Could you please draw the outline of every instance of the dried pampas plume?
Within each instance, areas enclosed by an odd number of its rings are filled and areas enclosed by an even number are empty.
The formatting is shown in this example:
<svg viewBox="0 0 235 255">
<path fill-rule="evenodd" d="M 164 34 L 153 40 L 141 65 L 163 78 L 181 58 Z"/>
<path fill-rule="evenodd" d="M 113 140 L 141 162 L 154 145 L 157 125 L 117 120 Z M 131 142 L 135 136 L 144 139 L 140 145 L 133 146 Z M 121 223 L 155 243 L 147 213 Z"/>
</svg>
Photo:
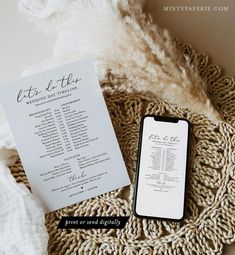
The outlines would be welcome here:
<svg viewBox="0 0 235 255">
<path fill-rule="evenodd" d="M 43 14 L 50 13 L 44 20 L 43 25 L 46 30 L 50 26 L 54 16 L 57 20 L 59 12 L 61 19 L 57 26 L 54 21 L 53 26 L 57 27 L 58 37 L 54 51 L 54 57 L 52 62 L 58 65 L 80 59 L 87 58 L 91 58 L 95 60 L 97 66 L 97 70 L 100 80 L 104 79 L 108 69 L 115 75 L 126 77 L 121 86 L 130 89 L 134 88 L 138 90 L 151 91 L 161 98 L 172 104 L 189 109 L 200 114 L 204 114 L 210 119 L 214 121 L 220 120 L 220 116 L 211 103 L 207 95 L 205 82 L 203 81 L 195 67 L 191 66 L 188 60 L 180 54 L 174 42 L 166 30 L 162 30 L 155 25 L 150 18 L 145 15 L 142 10 L 144 1 L 122 0 L 94 0 L 60 1 L 63 6 L 61 9 L 59 5 L 48 4 L 51 0 L 47 0 L 44 8 L 50 8 L 48 12 L 40 8 L 40 20 Z M 21 10 L 28 10 L 36 16 L 31 4 L 31 9 L 28 7 L 30 0 L 20 0 Z M 40 3 L 45 1 L 38 0 Z"/>
</svg>

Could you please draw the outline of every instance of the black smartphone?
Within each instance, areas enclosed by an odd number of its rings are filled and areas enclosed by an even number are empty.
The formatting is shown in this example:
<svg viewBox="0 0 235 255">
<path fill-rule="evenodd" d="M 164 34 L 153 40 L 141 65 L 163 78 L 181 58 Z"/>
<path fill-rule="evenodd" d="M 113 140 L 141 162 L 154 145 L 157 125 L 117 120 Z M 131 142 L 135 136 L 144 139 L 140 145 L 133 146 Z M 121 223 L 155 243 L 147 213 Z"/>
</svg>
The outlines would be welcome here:
<svg viewBox="0 0 235 255">
<path fill-rule="evenodd" d="M 185 210 L 185 201 L 187 173 L 188 160 L 189 144 L 190 123 L 186 119 L 171 117 L 166 117 L 150 115 L 147 115 L 142 118 L 140 130 L 139 144 L 135 187 L 133 208 L 134 213 L 137 217 L 154 218 L 165 220 L 181 220 L 184 218 Z"/>
</svg>

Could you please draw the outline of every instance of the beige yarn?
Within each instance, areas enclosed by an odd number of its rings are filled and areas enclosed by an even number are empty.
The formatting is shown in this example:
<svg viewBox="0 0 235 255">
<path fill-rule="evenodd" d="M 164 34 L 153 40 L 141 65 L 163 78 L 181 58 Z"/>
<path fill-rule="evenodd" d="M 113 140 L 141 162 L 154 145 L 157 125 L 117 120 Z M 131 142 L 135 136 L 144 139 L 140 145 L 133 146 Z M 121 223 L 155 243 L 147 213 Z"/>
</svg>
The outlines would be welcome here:
<svg viewBox="0 0 235 255">
<path fill-rule="evenodd" d="M 105 98 L 116 133 L 132 183 L 130 187 L 116 190 L 48 214 L 46 216 L 46 223 L 50 237 L 48 248 L 49 254 L 54 255 L 91 254 L 131 255 L 138 254 L 145 255 L 156 254 L 160 255 L 167 254 L 172 255 L 190 254 L 200 255 L 209 254 L 214 255 L 222 254 L 223 245 L 235 242 L 235 117 L 235 83 L 233 78 L 228 76 L 221 76 L 221 71 L 218 66 L 209 64 L 208 56 L 199 54 L 189 46 L 179 45 L 183 53 L 190 57 L 191 61 L 199 68 L 201 74 L 206 80 L 210 97 L 224 117 L 225 122 L 215 124 L 208 120 L 205 116 L 190 112 L 185 109 L 174 107 L 159 99 L 153 94 L 141 92 L 128 93 L 124 91 L 104 92 Z M 186 118 L 192 123 L 191 164 L 189 176 L 186 219 L 178 223 L 163 221 L 140 219 L 134 217 L 132 213 L 132 201 L 133 193 L 140 119 L 145 114 L 171 115 Z M 56 228 L 62 216 L 112 216 L 130 216 L 125 228 L 120 230 L 87 230 L 77 229 L 61 230 Z M 24 182 L 29 188 L 20 160 L 10 169 L 18 182 Z M 117 77 L 109 74 L 106 81 L 103 81 L 103 86 L 113 86 L 122 81 Z"/>
</svg>

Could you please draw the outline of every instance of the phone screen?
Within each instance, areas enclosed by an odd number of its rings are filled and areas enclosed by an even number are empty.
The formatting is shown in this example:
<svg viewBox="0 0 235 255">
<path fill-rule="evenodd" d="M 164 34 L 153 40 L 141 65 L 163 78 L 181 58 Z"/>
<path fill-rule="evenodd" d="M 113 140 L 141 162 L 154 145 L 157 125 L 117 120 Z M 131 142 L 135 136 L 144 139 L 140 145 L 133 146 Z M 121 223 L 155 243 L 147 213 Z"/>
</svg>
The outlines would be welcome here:
<svg viewBox="0 0 235 255">
<path fill-rule="evenodd" d="M 186 181 L 187 156 L 188 148 L 189 124 L 187 120 L 167 117 L 149 116 L 145 116 L 142 121 L 139 149 L 139 156 L 137 168 L 136 189 L 135 194 L 134 211 L 137 216 L 177 220 L 183 219 L 184 214 L 185 191 Z"/>
</svg>

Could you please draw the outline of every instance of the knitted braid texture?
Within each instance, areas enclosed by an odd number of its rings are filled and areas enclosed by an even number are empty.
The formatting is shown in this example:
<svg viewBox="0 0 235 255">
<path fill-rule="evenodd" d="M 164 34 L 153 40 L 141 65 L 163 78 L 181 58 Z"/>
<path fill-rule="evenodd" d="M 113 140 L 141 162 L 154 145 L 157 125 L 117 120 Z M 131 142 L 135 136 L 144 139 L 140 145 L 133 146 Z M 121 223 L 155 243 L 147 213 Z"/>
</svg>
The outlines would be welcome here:
<svg viewBox="0 0 235 255">
<path fill-rule="evenodd" d="M 216 65 L 211 65 L 207 56 L 196 52 L 188 45 L 179 44 L 179 48 L 184 55 L 189 57 L 191 61 L 199 70 L 201 75 L 206 81 L 210 98 L 224 118 L 224 122 L 214 124 L 203 115 L 193 113 L 186 109 L 178 108 L 161 100 L 151 93 L 139 92 L 129 92 L 113 90 L 105 91 L 104 95 L 118 140 L 132 183 L 129 187 L 119 189 L 65 208 L 46 214 L 46 224 L 50 238 L 48 245 L 48 254 L 53 255 L 104 255 L 133 255 L 137 254 L 142 255 L 156 254 L 161 255 L 195 255 L 217 255 L 223 253 L 223 245 L 235 242 L 235 116 L 235 83 L 233 77 L 221 75 L 221 69 Z M 136 218 L 132 212 L 132 204 L 140 120 L 144 114 L 170 115 L 187 118 L 192 124 L 191 150 L 187 201 L 186 219 L 181 222 L 175 222 L 141 219 Z M 102 229 L 98 230 L 70 229 L 62 230 L 56 228 L 62 216 L 130 216 L 124 229 Z M 25 183 L 29 189 L 29 184 L 19 159 L 11 170 L 17 181 Z M 119 78 L 108 74 L 106 80 L 102 81 L 103 86 L 117 87 L 115 84 L 122 82 Z"/>
</svg>

